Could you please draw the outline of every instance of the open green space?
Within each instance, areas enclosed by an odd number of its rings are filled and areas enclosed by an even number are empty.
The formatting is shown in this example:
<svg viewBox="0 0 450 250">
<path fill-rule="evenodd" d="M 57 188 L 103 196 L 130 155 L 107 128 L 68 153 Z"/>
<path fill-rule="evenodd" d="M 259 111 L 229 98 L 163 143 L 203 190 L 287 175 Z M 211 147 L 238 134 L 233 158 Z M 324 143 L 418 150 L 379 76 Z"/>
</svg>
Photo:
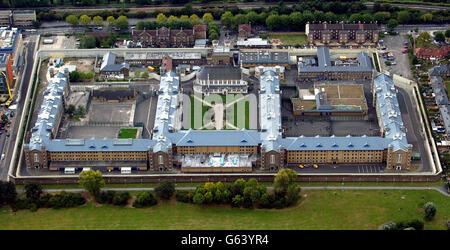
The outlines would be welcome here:
<svg viewBox="0 0 450 250">
<path fill-rule="evenodd" d="M 140 209 L 107 205 L 96 206 L 92 203 L 76 208 L 52 209 L 40 209 L 36 212 L 21 210 L 15 213 L 9 211 L 4 206 L 0 218 L 0 223 L 3 229 L 141 229 L 283 229 L 376 229 L 381 225 L 389 221 L 399 221 L 415 219 L 423 219 L 423 205 L 430 201 L 434 203 L 437 209 L 436 217 L 431 221 L 425 223 L 425 229 L 446 229 L 445 223 L 450 217 L 450 199 L 436 191 L 428 190 L 308 190 L 302 192 L 302 200 L 293 207 L 279 210 L 275 209 L 235 209 L 228 206 L 212 205 L 199 206 L 191 204 L 180 203 L 173 200 L 166 202 L 160 202 L 155 207 Z"/>
<path fill-rule="evenodd" d="M 293 33 L 289 34 L 282 34 L 270 33 L 266 35 L 262 35 L 261 37 L 269 39 L 276 38 L 280 39 L 283 45 L 295 45 L 293 46 L 299 45 L 303 45 L 307 44 L 307 36 L 304 34 L 297 34 Z"/>
<path fill-rule="evenodd" d="M 445 83 L 445 85 L 448 97 L 450 97 L 450 80 L 446 80 Z"/>
<path fill-rule="evenodd" d="M 365 187 L 369 186 L 378 187 L 441 187 L 445 184 L 443 181 L 438 181 L 436 182 L 297 182 L 299 186 L 331 186 Z M 122 184 L 106 184 L 105 188 L 141 188 L 156 187 L 159 183 L 126 183 Z M 56 184 L 54 185 L 42 185 L 43 189 L 63 189 L 82 188 L 79 184 Z M 176 187 L 191 187 L 204 186 L 205 182 L 177 182 L 179 183 L 174 183 Z M 259 182 L 266 186 L 273 186 L 273 182 Z M 24 190 L 24 185 L 16 185 L 16 190 Z"/>
<path fill-rule="evenodd" d="M 130 138 L 135 139 L 137 135 L 137 130 L 139 129 L 120 129 L 120 131 L 118 137 L 120 139 L 126 139 Z"/>
</svg>

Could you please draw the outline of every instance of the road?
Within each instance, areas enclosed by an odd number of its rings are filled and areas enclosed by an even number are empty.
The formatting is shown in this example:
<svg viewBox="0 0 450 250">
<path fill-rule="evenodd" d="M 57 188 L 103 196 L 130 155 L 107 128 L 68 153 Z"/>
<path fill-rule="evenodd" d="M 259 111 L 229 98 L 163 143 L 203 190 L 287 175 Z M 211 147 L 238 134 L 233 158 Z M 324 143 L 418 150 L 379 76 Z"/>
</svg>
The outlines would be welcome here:
<svg viewBox="0 0 450 250">
<path fill-rule="evenodd" d="M 271 7 L 279 5 L 277 2 L 272 3 L 262 2 L 255 2 L 253 3 L 216 3 L 194 4 L 191 6 L 195 9 L 211 7 L 211 8 L 216 7 L 222 8 L 226 6 L 233 7 L 238 7 L 242 9 L 256 8 L 263 7 Z M 53 7 L 47 8 L 57 12 L 64 11 L 83 11 L 81 10 L 97 11 L 107 9 L 109 10 L 120 9 L 124 7 L 102 6 L 93 6 L 91 7 Z M 132 12 L 136 12 L 140 10 L 148 11 L 152 11 L 157 9 L 168 8 L 177 9 L 184 8 L 184 4 L 162 4 L 160 5 L 143 5 L 138 7 L 134 7 L 124 6 Z M 391 6 L 403 7 L 416 9 L 427 10 L 441 10 L 450 9 L 450 7 L 446 6 L 421 5 L 419 4 L 408 4 L 390 3 Z M 285 2 L 285 6 L 289 7 L 294 5 L 298 2 Z M 368 7 L 373 7 L 375 3 L 371 2 L 365 2 L 364 4 Z M 23 9 L 34 9 L 32 8 L 20 8 Z"/>
<path fill-rule="evenodd" d="M 306 190 L 434 190 L 450 198 L 450 194 L 446 191 L 444 187 L 406 187 L 384 186 L 365 186 L 367 187 L 359 186 L 301 186 L 300 184 L 301 189 Z M 110 191 L 108 190 L 115 191 L 154 191 L 155 188 L 103 188 L 102 191 Z M 70 189 L 43 189 L 44 192 L 59 192 L 63 191 L 70 192 L 84 192 L 86 189 L 76 188 L 72 188 Z M 176 187 L 175 190 L 195 190 L 197 187 Z M 23 193 L 25 190 L 17 190 L 18 193 Z M 273 189 L 273 187 L 266 187 L 269 189 Z"/>
<path fill-rule="evenodd" d="M 20 118 L 22 115 L 24 104 L 30 81 L 31 77 L 32 69 L 34 61 L 35 49 L 35 41 L 34 37 L 30 41 L 25 48 L 26 50 L 26 57 L 24 61 L 24 69 L 25 71 L 22 79 L 22 83 L 19 88 L 21 92 L 17 93 L 20 97 L 15 114 L 16 119 L 12 123 L 9 131 L 10 133 L 10 138 L 8 144 L 6 144 L 5 159 L 2 163 L 0 169 L 0 180 L 5 181 L 7 177 L 9 169 L 9 164 L 11 161 L 14 147 L 20 122 Z M 13 99 L 16 100 L 16 98 Z"/>
</svg>

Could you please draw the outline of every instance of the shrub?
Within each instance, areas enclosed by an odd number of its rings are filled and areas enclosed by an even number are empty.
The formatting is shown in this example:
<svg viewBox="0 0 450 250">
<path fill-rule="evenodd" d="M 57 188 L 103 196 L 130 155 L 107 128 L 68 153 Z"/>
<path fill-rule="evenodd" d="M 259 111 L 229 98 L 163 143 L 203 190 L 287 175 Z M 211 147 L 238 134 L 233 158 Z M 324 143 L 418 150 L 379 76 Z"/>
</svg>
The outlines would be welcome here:
<svg viewBox="0 0 450 250">
<path fill-rule="evenodd" d="M 0 181 L 0 206 L 6 203 L 7 204 L 12 204 L 15 200 L 17 198 L 17 194 L 15 184 L 11 182 L 6 182 Z"/>
<path fill-rule="evenodd" d="M 193 202 L 192 201 L 192 193 L 187 191 L 183 191 L 185 190 L 181 191 L 176 191 L 176 200 L 180 202 L 189 203 Z"/>
<path fill-rule="evenodd" d="M 222 193 L 222 202 L 225 203 L 229 203 L 231 200 L 232 195 L 230 191 L 227 189 L 225 189 Z"/>
<path fill-rule="evenodd" d="M 277 209 L 281 209 L 285 207 L 286 207 L 286 202 L 285 198 L 279 198 L 273 203 L 273 207 L 275 207 Z"/>
<path fill-rule="evenodd" d="M 243 205 L 244 199 L 241 195 L 237 194 L 239 195 L 235 195 L 232 200 L 231 205 L 233 207 L 241 207 Z"/>
<path fill-rule="evenodd" d="M 24 188 L 25 188 L 26 198 L 32 201 L 38 201 L 43 191 L 41 185 L 36 183 L 27 183 Z"/>
<path fill-rule="evenodd" d="M 51 207 L 50 200 L 52 196 L 51 194 L 47 193 L 46 193 L 40 197 L 39 203 L 39 207 L 47 208 Z"/>
<path fill-rule="evenodd" d="M 396 223 L 392 222 L 387 222 L 389 223 L 386 223 L 380 226 L 379 229 L 380 230 L 397 230 L 397 226 Z"/>
<path fill-rule="evenodd" d="M 193 202 L 198 205 L 204 204 L 203 203 L 205 199 L 203 194 L 199 192 L 198 192 L 194 195 L 193 200 Z"/>
<path fill-rule="evenodd" d="M 170 199 L 173 195 L 175 192 L 175 187 L 173 183 L 168 181 L 163 181 L 165 182 L 162 182 L 155 188 L 156 196 L 162 199 Z"/>
<path fill-rule="evenodd" d="M 33 202 L 30 206 L 30 211 L 32 212 L 36 212 L 38 210 L 38 206 L 34 203 Z"/>
<path fill-rule="evenodd" d="M 113 200 L 114 197 L 116 192 L 114 191 L 109 190 L 105 192 L 101 192 L 96 199 L 96 201 L 102 204 L 112 204 Z"/>
<path fill-rule="evenodd" d="M 112 204 L 115 205 L 122 206 L 126 205 L 130 197 L 130 194 L 127 192 L 117 192 L 114 197 L 113 200 Z"/>
<path fill-rule="evenodd" d="M 12 211 L 16 211 L 24 209 L 29 209 L 31 205 L 30 201 L 28 199 L 18 198 L 11 204 Z"/>
<path fill-rule="evenodd" d="M 429 220 L 433 219 L 436 213 L 436 208 L 434 204 L 435 203 L 429 202 L 424 205 L 424 214 L 426 219 Z"/>
<path fill-rule="evenodd" d="M 207 203 L 211 203 L 213 200 L 213 196 L 211 192 L 207 192 L 204 196 L 206 204 Z"/>
<path fill-rule="evenodd" d="M 299 185 L 293 184 L 289 186 L 287 190 L 285 200 L 286 198 L 286 206 L 289 206 L 295 204 L 300 198 L 300 187 L 297 186 Z"/>
<path fill-rule="evenodd" d="M 244 208 L 253 209 L 253 203 L 251 198 L 244 198 L 243 205 Z"/>
<path fill-rule="evenodd" d="M 48 202 L 49 206 L 55 209 L 64 208 L 74 207 L 85 204 L 86 201 L 84 197 L 82 197 L 80 193 L 72 193 L 63 191 L 58 194 L 56 194 L 51 197 L 50 198 Z"/>
<path fill-rule="evenodd" d="M 263 208 L 272 208 L 272 204 L 270 200 L 269 194 L 266 193 L 262 195 L 261 198 L 260 206 L 258 207 Z"/>
<path fill-rule="evenodd" d="M 157 204 L 157 201 L 151 192 L 147 191 L 146 191 L 138 194 L 136 201 L 133 203 L 133 207 L 139 208 L 153 206 Z"/>
<path fill-rule="evenodd" d="M 415 229 L 416 230 L 423 230 L 424 226 L 424 222 L 418 219 L 414 219 L 412 220 L 408 223 L 408 227 L 411 227 Z"/>
<path fill-rule="evenodd" d="M 237 180 L 231 185 L 230 190 L 233 196 L 239 195 L 243 195 L 244 190 L 246 182 L 243 178 Z"/>
</svg>

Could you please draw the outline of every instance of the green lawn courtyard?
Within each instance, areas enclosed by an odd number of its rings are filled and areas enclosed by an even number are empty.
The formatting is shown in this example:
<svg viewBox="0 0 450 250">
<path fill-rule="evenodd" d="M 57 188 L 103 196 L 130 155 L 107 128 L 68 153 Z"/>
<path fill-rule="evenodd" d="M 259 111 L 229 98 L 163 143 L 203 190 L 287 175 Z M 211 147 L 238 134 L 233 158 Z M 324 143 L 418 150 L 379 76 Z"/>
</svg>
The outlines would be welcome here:
<svg viewBox="0 0 450 250">
<path fill-rule="evenodd" d="M 189 114 L 191 129 L 201 129 L 205 130 L 216 129 L 209 121 L 215 121 L 218 116 L 215 112 L 214 105 L 220 104 L 224 104 L 223 115 L 223 125 L 222 129 L 227 129 L 232 130 L 245 128 L 250 130 L 250 105 L 246 96 L 240 95 L 229 95 L 225 96 L 221 95 L 214 95 L 204 96 L 197 94 L 196 97 L 190 95 L 190 116 Z"/>
<path fill-rule="evenodd" d="M 138 129 L 127 129 L 121 128 L 118 137 L 120 139 L 126 139 L 130 138 L 134 139 L 136 138 Z"/>
<path fill-rule="evenodd" d="M 291 45 L 295 46 L 300 45 L 306 45 L 307 43 L 307 37 L 304 33 L 296 32 L 292 32 L 288 34 L 278 33 L 270 33 L 266 35 L 263 35 L 262 38 L 272 39 L 273 38 L 279 38 L 283 45 Z"/>
<path fill-rule="evenodd" d="M 425 221 L 425 229 L 446 229 L 446 220 L 450 220 L 450 199 L 434 190 L 307 190 L 302 192 L 302 199 L 296 206 L 279 210 L 275 209 L 238 209 L 220 205 L 207 205 L 201 206 L 176 202 L 175 200 L 160 202 L 154 207 L 140 209 L 107 205 L 96 205 L 90 202 L 83 206 L 76 208 L 52 209 L 40 209 L 36 212 L 21 210 L 15 213 L 9 211 L 7 207 L 3 207 L 0 216 L 0 223 L 3 229 L 103 229 L 178 229 L 182 230 L 203 229 L 279 229 L 283 230 L 298 229 L 376 229 L 381 225 L 389 221 L 395 222 L 414 219 L 423 219 L 423 205 L 431 200 L 436 205 L 437 211 L 435 218 L 431 222 Z"/>
</svg>

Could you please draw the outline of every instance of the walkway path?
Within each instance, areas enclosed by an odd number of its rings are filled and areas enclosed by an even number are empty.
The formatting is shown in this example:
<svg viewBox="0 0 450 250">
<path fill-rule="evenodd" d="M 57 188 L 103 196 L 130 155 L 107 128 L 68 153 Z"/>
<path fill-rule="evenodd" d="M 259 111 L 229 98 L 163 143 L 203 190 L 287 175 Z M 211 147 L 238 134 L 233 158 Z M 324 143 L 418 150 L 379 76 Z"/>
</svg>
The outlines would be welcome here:
<svg viewBox="0 0 450 250">
<path fill-rule="evenodd" d="M 328 190 L 326 189 L 335 190 L 368 190 L 434 190 L 450 198 L 450 195 L 443 187 L 405 187 L 383 186 L 375 186 L 377 187 L 371 186 L 364 187 L 352 186 L 301 186 L 301 189 L 306 190 Z M 115 191 L 152 191 L 155 189 L 152 187 L 145 188 L 103 188 L 102 190 L 106 191 L 110 190 Z M 43 189 L 44 192 L 59 192 L 63 191 L 70 192 L 81 192 L 86 190 L 79 188 L 70 188 L 68 189 Z M 176 187 L 177 190 L 195 190 L 197 187 Z M 25 190 L 17 190 L 18 193 L 23 193 Z M 273 189 L 273 187 L 268 187 L 268 189 Z"/>
</svg>

